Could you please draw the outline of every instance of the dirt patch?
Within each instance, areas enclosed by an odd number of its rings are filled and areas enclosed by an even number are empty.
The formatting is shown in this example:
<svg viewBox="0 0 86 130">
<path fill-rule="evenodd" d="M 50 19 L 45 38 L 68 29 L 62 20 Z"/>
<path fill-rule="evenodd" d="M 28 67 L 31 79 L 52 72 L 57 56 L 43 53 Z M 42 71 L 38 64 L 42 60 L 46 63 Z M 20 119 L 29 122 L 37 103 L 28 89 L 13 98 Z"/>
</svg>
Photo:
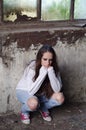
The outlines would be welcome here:
<svg viewBox="0 0 86 130">
<path fill-rule="evenodd" d="M 56 129 L 61 130 L 86 130 L 86 104 L 74 104 L 70 105 L 62 105 L 64 106 L 54 108 L 50 110 L 51 115 L 53 119 L 51 122 L 47 122 L 43 120 L 39 112 L 35 112 L 31 113 L 31 124 L 29 125 L 25 125 L 21 123 L 19 114 L 16 114 L 12 112 L 9 112 L 4 114 L 0 114 L 0 130 L 36 130 L 34 129 L 39 130 L 58 130 Z"/>
</svg>

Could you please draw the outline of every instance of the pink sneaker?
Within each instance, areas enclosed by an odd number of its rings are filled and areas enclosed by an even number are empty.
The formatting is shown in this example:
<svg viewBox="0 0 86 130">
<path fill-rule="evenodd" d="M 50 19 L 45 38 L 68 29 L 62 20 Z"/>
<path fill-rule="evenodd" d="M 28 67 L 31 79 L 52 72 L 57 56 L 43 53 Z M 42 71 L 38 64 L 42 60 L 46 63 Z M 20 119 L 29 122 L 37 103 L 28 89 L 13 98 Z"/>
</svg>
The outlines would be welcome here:
<svg viewBox="0 0 86 130">
<path fill-rule="evenodd" d="M 45 121 L 51 121 L 52 119 L 50 115 L 49 116 L 49 112 L 45 112 L 41 111 L 40 112 L 42 116 Z"/>
<path fill-rule="evenodd" d="M 21 111 L 20 118 L 21 116 L 21 121 L 25 124 L 30 124 L 30 118 L 29 114 L 25 113 L 22 113 Z"/>
</svg>

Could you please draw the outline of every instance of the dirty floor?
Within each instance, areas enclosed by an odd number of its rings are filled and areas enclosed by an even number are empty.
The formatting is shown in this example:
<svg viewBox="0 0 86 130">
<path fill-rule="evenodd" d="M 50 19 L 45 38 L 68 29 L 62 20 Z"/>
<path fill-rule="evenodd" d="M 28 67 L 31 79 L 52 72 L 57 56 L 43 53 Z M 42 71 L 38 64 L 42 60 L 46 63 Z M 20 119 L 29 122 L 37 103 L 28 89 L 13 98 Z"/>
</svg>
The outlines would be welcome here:
<svg viewBox="0 0 86 130">
<path fill-rule="evenodd" d="M 25 125 L 21 123 L 19 114 L 16 115 L 15 113 L 11 112 L 6 113 L 2 114 L 0 114 L 0 130 L 86 130 L 86 104 L 71 104 L 67 105 L 65 104 L 59 107 L 54 108 L 50 110 L 51 114 L 51 115 L 53 119 L 51 122 L 47 122 L 43 120 L 39 112 L 37 112 L 31 113 L 31 124 L 29 125 Z"/>
</svg>

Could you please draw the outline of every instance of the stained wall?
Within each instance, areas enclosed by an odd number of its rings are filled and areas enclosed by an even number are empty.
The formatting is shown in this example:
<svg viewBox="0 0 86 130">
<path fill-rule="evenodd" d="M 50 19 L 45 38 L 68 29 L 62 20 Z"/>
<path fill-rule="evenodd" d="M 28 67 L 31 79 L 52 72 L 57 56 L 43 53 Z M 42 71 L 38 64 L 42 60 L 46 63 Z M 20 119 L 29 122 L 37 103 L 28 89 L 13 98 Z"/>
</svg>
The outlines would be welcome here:
<svg viewBox="0 0 86 130">
<path fill-rule="evenodd" d="M 17 100 L 15 91 L 17 84 L 21 77 L 25 68 L 31 60 L 35 59 L 37 53 L 39 49 L 42 45 L 47 43 L 48 44 L 52 45 L 55 50 L 58 57 L 58 61 L 62 79 L 63 85 L 63 90 L 66 100 L 66 102 L 86 102 L 86 30 L 85 28 L 77 27 L 70 27 L 63 28 L 59 27 L 49 26 L 44 25 L 40 27 L 38 25 L 38 27 L 34 24 L 32 24 L 36 26 L 31 27 L 31 26 L 27 24 L 22 25 L 11 25 L 10 27 L 10 23 L 8 26 L 3 24 L 0 20 L 0 113 L 9 111 L 13 111 L 18 112 L 20 109 L 20 104 Z M 1 12 L 0 14 L 0 18 L 1 20 Z"/>
</svg>

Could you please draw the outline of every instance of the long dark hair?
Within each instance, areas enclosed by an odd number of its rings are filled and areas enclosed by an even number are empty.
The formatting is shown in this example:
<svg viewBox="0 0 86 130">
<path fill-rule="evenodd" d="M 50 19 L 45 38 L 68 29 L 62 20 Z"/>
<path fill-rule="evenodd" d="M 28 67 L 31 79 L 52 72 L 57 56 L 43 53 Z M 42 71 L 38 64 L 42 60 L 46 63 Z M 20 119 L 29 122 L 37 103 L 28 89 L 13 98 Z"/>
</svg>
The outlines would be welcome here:
<svg viewBox="0 0 86 130">
<path fill-rule="evenodd" d="M 43 45 L 39 50 L 36 57 L 36 61 L 35 74 L 34 78 L 36 81 L 37 76 L 38 78 L 40 67 L 41 69 L 41 59 L 43 55 L 45 52 L 49 52 L 52 53 L 53 56 L 52 65 L 54 69 L 56 75 L 56 77 L 59 71 L 59 69 L 57 61 L 57 57 L 55 52 L 53 48 L 51 48 L 53 47 L 47 44 L 45 45 Z M 47 97 L 50 97 L 52 95 L 53 91 L 51 88 L 50 82 L 48 78 L 48 77 L 47 75 L 39 91 L 42 92 L 44 91 L 45 92 Z"/>
</svg>

